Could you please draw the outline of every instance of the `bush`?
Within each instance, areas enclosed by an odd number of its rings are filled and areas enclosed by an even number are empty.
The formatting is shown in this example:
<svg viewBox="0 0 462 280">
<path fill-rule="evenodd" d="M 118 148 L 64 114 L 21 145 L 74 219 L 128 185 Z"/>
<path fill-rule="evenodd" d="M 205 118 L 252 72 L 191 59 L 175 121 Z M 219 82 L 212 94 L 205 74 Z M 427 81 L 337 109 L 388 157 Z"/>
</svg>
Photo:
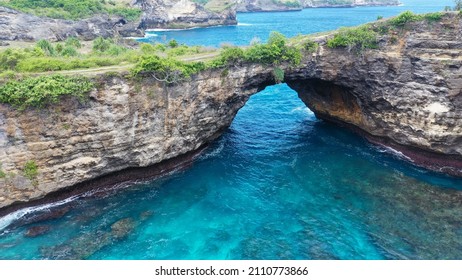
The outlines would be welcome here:
<svg viewBox="0 0 462 280">
<path fill-rule="evenodd" d="M 422 16 L 428 21 L 438 21 L 442 19 L 443 15 L 444 14 L 440 12 L 437 12 L 433 13 L 429 13 Z"/>
<path fill-rule="evenodd" d="M 130 8 L 118 6 L 114 7 L 106 5 L 105 1 L 97 0 L 81 0 L 77 1 L 73 0 L 48 0 L 44 1 L 36 0 L 0 0 L 0 5 L 8 7 L 28 13 L 34 14 L 38 16 L 42 16 L 54 18 L 75 20 L 90 17 L 96 14 L 102 13 L 119 15 L 125 18 L 126 20 L 131 21 L 138 19 L 141 14 L 141 10 L 137 8 Z M 109 5 L 112 2 L 115 6 L 116 3 L 109 0 Z"/>
<path fill-rule="evenodd" d="M 9 104 L 22 110 L 31 107 L 41 107 L 58 102 L 62 96 L 75 96 L 82 100 L 86 94 L 95 86 L 89 79 L 82 77 L 70 77 L 59 75 L 52 75 L 50 76 L 44 76 L 28 78 L 17 81 L 9 81 L 0 86 L 0 102 L 2 103 Z"/>
<path fill-rule="evenodd" d="M 67 57 L 77 56 L 78 54 L 77 50 L 72 46 L 65 46 L 60 53 L 60 55 Z"/>
<path fill-rule="evenodd" d="M 173 39 L 168 42 L 168 46 L 171 48 L 175 48 L 179 46 L 178 42 L 174 39 Z"/>
<path fill-rule="evenodd" d="M 56 50 L 55 49 L 49 41 L 44 39 L 40 39 L 36 44 L 37 47 L 44 51 L 45 54 L 49 56 L 53 56 L 56 54 Z"/>
<path fill-rule="evenodd" d="M 229 47 L 222 49 L 222 50 L 219 57 L 215 59 L 210 63 L 210 67 L 213 68 L 217 68 L 226 66 L 230 65 L 234 65 L 245 58 L 245 54 L 243 49 L 238 47 Z"/>
<path fill-rule="evenodd" d="M 312 53 L 317 51 L 319 47 L 319 44 L 316 42 L 310 39 L 304 44 L 304 49 L 309 52 Z"/>
<path fill-rule="evenodd" d="M 38 174 L 38 168 L 37 164 L 33 161 L 27 161 L 25 164 L 23 171 L 25 177 L 29 179 L 30 180 L 35 180 Z"/>
<path fill-rule="evenodd" d="M 77 48 L 77 49 L 82 47 L 81 43 L 80 42 L 77 38 L 73 37 L 70 37 L 65 40 L 65 46 L 68 46 Z"/>
<path fill-rule="evenodd" d="M 393 26 L 397 27 L 401 27 L 410 22 L 421 20 L 422 18 L 421 16 L 417 15 L 410 11 L 406 11 L 391 19 L 390 22 Z"/>
<path fill-rule="evenodd" d="M 275 67 L 273 71 L 273 73 L 274 79 L 277 84 L 282 83 L 284 81 L 284 77 L 285 75 L 284 70 L 278 67 Z"/>
<path fill-rule="evenodd" d="M 186 63 L 170 58 L 162 58 L 158 56 L 154 55 L 147 55 L 142 57 L 135 67 L 132 71 L 132 75 L 137 75 L 145 73 L 150 73 L 156 80 L 168 83 L 168 84 L 173 83 L 179 82 L 193 75 L 206 68 L 203 62 Z"/>
<path fill-rule="evenodd" d="M 102 37 L 97 37 L 93 42 L 93 48 L 92 46 L 93 51 L 102 52 L 106 52 L 114 43 L 112 39 L 105 39 Z"/>
<path fill-rule="evenodd" d="M 299 64 L 301 61 L 301 52 L 295 48 L 286 45 L 286 38 L 280 33 L 276 32 L 272 32 L 269 38 L 268 43 L 264 44 L 259 44 L 251 46 L 250 48 L 246 50 L 244 55 L 246 61 L 267 64 L 271 64 L 276 65 L 280 63 L 285 61 L 294 64 Z"/>
<path fill-rule="evenodd" d="M 361 26 L 356 28 L 341 28 L 334 36 L 334 37 L 327 40 L 327 46 L 330 48 L 335 48 L 344 47 L 348 48 L 348 51 L 355 50 L 359 52 L 365 49 L 374 49 L 378 47 L 377 40 L 377 33 L 368 26 Z"/>
<path fill-rule="evenodd" d="M 141 16 L 142 12 L 141 10 L 136 8 L 131 8 L 122 7 L 118 8 L 108 9 L 109 14 L 113 14 L 118 15 L 124 18 L 128 21 L 135 21 Z"/>
<path fill-rule="evenodd" d="M 166 50 L 168 56 L 178 56 L 195 54 L 200 53 L 201 49 L 200 47 L 196 46 L 191 47 L 184 45 L 182 45 L 177 47 L 169 49 Z"/>
</svg>

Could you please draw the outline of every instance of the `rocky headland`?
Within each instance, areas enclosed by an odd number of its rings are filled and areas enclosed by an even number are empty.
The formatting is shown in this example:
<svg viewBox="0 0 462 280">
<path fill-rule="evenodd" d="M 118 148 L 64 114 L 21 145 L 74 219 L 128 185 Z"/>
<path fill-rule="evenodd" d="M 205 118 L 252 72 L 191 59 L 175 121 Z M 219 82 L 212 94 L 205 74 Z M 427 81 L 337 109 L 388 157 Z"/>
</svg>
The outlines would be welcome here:
<svg viewBox="0 0 462 280">
<path fill-rule="evenodd" d="M 49 108 L 20 111 L 6 104 L 0 104 L 0 156 L 4 175 L 0 180 L 0 206 L 4 212 L 62 191 L 102 185 L 132 179 L 122 175 L 124 170 L 136 177 L 141 173 L 148 177 L 149 171 L 140 167 L 156 169 L 157 175 L 174 169 L 193 158 L 194 153 L 221 135 L 251 95 L 276 82 L 274 67 L 260 63 L 234 63 L 227 68 L 209 69 L 194 75 L 187 81 L 167 84 L 148 75 L 139 80 L 123 73 L 98 74 L 94 79 L 98 86 L 90 92 L 89 101 L 82 103 L 71 97 Z M 317 44 L 306 52 L 300 65 L 279 65 L 285 71 L 285 81 L 319 118 L 349 127 L 376 143 L 394 148 L 416 164 L 436 171 L 462 177 L 462 61 L 462 19 L 457 13 L 450 13 L 435 21 L 423 20 L 406 24 L 403 28 L 385 30 L 379 37 L 377 48 L 358 51 L 350 48 L 329 48 L 326 42 L 333 34 L 312 38 Z M 24 175 L 24 168 L 30 160 L 37 166 L 37 173 L 33 180 Z"/>
<path fill-rule="evenodd" d="M 301 3 L 304 8 L 329 8 L 350 7 L 373 6 L 395 6 L 401 4 L 399 0 L 301 0 Z"/>
<path fill-rule="evenodd" d="M 75 37 L 85 40 L 92 40 L 98 37 L 106 38 L 115 36 L 128 37 L 143 37 L 146 29 L 162 28 L 171 29 L 214 26 L 219 25 L 237 25 L 235 5 L 205 6 L 189 0 L 138 0 L 130 2 L 130 8 L 142 10 L 138 19 L 133 20 L 119 15 L 111 15 L 104 13 L 96 14 L 90 17 L 78 20 L 67 20 L 36 16 L 9 8 L 0 6 L 0 41 L 36 41 L 42 39 L 53 41 L 62 41 L 69 37 Z"/>
<path fill-rule="evenodd" d="M 190 0 L 136 0 L 132 2 L 135 7 L 139 7 L 143 11 L 140 22 L 139 27 L 143 29 L 153 29 L 157 28 L 174 29 L 180 29 L 196 27 L 204 27 L 220 25 L 237 25 L 235 5 L 231 5 L 223 3 L 225 1 L 218 1 L 221 5 L 215 6 L 206 4 L 205 6 Z"/>
<path fill-rule="evenodd" d="M 238 0 L 237 11 L 240 12 L 264 12 L 287 11 L 298 11 L 303 9 L 301 3 L 297 0 L 277 1 L 271 0 Z"/>
</svg>

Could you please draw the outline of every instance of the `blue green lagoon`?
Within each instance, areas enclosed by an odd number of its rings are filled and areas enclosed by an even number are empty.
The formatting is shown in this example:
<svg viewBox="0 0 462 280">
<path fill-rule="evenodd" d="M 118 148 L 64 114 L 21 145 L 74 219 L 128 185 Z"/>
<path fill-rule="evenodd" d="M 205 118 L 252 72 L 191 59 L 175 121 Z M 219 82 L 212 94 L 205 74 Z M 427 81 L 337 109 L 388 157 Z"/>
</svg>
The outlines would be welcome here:
<svg viewBox="0 0 462 280">
<path fill-rule="evenodd" d="M 52 204 L 21 210 L 0 219 L 0 259 L 246 259 L 462 259 L 462 180 L 431 172 L 415 166 L 393 150 L 373 145 L 350 131 L 316 118 L 286 84 L 266 88 L 252 97 L 240 111 L 229 129 L 200 155 L 189 168 L 174 172 L 154 181 L 133 183 L 100 193 L 87 194 Z M 339 27 L 356 25 L 375 20 L 380 15 L 386 17 L 396 15 L 405 10 L 420 12 L 440 11 L 453 1 L 419 1 L 403 0 L 404 6 L 333 9 L 309 9 L 298 12 L 238 14 L 239 25 L 177 31 L 151 31 L 143 41 L 163 42 L 172 39 L 191 45 L 218 46 L 224 42 L 246 46 L 255 36 L 264 41 L 272 30 L 289 36 L 333 30 Z M 30 234 L 32 228 L 44 233 L 34 237 Z M 40 219 L 48 213 L 60 213 L 49 219 Z"/>
</svg>

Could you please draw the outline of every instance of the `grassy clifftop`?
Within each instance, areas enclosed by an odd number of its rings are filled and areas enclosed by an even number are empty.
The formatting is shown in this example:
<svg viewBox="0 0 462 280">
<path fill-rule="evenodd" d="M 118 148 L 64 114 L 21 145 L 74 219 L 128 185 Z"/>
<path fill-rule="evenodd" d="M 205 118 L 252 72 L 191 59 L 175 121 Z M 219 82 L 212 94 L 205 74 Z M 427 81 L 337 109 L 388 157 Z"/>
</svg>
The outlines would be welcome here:
<svg viewBox="0 0 462 280">
<path fill-rule="evenodd" d="M 107 14 L 113 14 L 122 16 L 128 20 L 135 20 L 139 18 L 141 14 L 141 10 L 130 5 L 131 0 L 81 0 L 77 1 L 73 0 L 49 0 L 45 1 L 29 0 L 0 0 L 0 5 L 18 10 L 27 13 L 50 18 L 76 20 L 90 17 L 96 14 L 106 13 Z"/>
</svg>

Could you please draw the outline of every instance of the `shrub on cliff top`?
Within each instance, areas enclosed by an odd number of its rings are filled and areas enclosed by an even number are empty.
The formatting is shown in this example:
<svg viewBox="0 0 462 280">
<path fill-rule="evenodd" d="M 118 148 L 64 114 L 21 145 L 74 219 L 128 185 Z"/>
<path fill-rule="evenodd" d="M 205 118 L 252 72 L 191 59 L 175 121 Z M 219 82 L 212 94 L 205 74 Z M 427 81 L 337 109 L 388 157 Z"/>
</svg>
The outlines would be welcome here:
<svg viewBox="0 0 462 280">
<path fill-rule="evenodd" d="M 88 78 L 80 77 L 70 77 L 59 75 L 52 75 L 50 76 L 44 76 L 27 78 L 17 81 L 9 81 L 0 86 L 0 102 L 2 103 L 9 104 L 20 109 L 25 109 L 29 107 L 41 107 L 58 102 L 62 96 L 75 96 L 81 99 L 95 86 Z"/>
<path fill-rule="evenodd" d="M 300 51 L 294 47 L 288 46 L 286 38 L 283 34 L 276 32 L 271 32 L 270 36 L 266 44 L 257 44 L 252 46 L 245 51 L 245 60 L 251 62 L 255 62 L 259 63 L 276 65 L 283 62 L 289 62 L 293 64 L 299 64 L 302 56 Z"/>
<path fill-rule="evenodd" d="M 184 62 L 171 58 L 162 58 L 156 55 L 143 55 L 140 59 L 132 71 L 132 75 L 149 74 L 157 80 L 162 82 L 171 83 L 179 82 L 190 77 L 192 75 L 206 68 L 204 62 L 196 62 L 188 63 Z"/>
<path fill-rule="evenodd" d="M 283 62 L 288 62 L 296 65 L 301 62 L 302 54 L 300 50 L 292 46 L 288 45 L 285 36 L 277 32 L 272 32 L 267 43 L 265 44 L 258 43 L 251 45 L 248 49 L 244 49 L 236 47 L 228 47 L 223 49 L 219 57 L 214 60 L 208 65 L 213 68 L 236 64 L 240 61 L 247 62 L 259 63 L 276 66 Z"/>
<path fill-rule="evenodd" d="M 378 34 L 368 26 L 362 26 L 354 28 L 341 28 L 334 36 L 334 37 L 327 40 L 327 47 L 332 48 L 346 47 L 350 51 L 352 50 L 361 51 L 365 49 L 374 49 L 378 47 L 377 38 Z"/>
</svg>

